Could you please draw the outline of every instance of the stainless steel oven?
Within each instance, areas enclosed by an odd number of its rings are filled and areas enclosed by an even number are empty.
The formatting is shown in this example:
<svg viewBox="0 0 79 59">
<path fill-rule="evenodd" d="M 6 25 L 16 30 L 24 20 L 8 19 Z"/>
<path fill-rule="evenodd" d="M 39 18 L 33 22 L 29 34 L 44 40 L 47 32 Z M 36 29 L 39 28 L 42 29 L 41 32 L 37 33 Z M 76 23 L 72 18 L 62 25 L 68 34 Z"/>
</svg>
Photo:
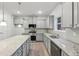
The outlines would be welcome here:
<svg viewBox="0 0 79 59">
<path fill-rule="evenodd" d="M 31 40 L 32 41 L 36 41 L 36 24 L 30 24 L 28 25 L 29 27 L 29 32 Z"/>
</svg>

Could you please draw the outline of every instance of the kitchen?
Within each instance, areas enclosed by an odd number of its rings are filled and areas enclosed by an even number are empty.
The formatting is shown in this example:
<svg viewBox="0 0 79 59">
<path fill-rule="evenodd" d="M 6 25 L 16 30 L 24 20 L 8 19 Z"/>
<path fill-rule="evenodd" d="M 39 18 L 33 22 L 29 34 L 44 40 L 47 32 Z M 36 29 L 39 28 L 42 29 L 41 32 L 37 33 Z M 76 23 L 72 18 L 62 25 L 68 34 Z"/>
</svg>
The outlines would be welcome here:
<svg viewBox="0 0 79 59">
<path fill-rule="evenodd" d="M 79 22 L 78 18 L 79 14 L 78 8 L 79 10 L 79 2 L 0 2 L 0 48 L 0 56 L 79 56 L 79 26 Z"/>
</svg>

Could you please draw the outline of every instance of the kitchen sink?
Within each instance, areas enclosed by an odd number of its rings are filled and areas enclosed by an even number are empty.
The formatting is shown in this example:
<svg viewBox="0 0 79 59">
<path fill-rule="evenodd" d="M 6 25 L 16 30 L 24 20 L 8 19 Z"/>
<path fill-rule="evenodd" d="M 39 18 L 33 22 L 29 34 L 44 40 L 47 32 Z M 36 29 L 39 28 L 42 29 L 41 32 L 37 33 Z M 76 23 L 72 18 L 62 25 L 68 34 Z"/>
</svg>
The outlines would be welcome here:
<svg viewBox="0 0 79 59">
<path fill-rule="evenodd" d="M 49 36 L 53 38 L 57 38 L 57 36 Z"/>
<path fill-rule="evenodd" d="M 56 39 L 60 38 L 59 37 L 59 35 L 52 35 L 49 37 Z"/>
</svg>

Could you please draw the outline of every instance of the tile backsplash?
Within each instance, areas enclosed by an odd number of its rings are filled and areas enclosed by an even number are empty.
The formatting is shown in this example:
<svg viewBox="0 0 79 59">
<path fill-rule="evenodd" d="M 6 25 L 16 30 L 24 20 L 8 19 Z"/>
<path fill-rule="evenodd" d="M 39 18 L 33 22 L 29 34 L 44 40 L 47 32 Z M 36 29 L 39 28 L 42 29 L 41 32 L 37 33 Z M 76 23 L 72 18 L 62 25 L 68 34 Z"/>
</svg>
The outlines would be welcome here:
<svg viewBox="0 0 79 59">
<path fill-rule="evenodd" d="M 68 28 L 64 30 L 57 30 L 59 31 L 55 30 L 57 31 L 51 30 L 53 31 L 49 33 L 55 33 L 59 34 L 62 39 L 64 39 L 69 40 L 75 43 L 78 43 L 79 45 L 79 29 L 78 28 L 74 29 Z"/>
<path fill-rule="evenodd" d="M 66 29 L 66 39 L 71 41 L 75 43 L 78 43 L 79 45 L 79 34 L 77 29 L 72 30 L 74 29 Z"/>
</svg>

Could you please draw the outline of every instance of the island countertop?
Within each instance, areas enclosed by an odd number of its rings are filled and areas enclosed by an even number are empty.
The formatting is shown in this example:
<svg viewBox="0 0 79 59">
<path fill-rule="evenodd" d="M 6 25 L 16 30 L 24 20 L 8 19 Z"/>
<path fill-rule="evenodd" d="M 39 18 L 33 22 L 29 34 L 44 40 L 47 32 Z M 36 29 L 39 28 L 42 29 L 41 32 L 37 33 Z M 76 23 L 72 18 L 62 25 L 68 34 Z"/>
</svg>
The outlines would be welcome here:
<svg viewBox="0 0 79 59">
<path fill-rule="evenodd" d="M 13 54 L 24 42 L 30 38 L 30 36 L 28 35 L 19 35 L 6 39 L 0 41 L 0 56 L 9 56 Z"/>
</svg>

